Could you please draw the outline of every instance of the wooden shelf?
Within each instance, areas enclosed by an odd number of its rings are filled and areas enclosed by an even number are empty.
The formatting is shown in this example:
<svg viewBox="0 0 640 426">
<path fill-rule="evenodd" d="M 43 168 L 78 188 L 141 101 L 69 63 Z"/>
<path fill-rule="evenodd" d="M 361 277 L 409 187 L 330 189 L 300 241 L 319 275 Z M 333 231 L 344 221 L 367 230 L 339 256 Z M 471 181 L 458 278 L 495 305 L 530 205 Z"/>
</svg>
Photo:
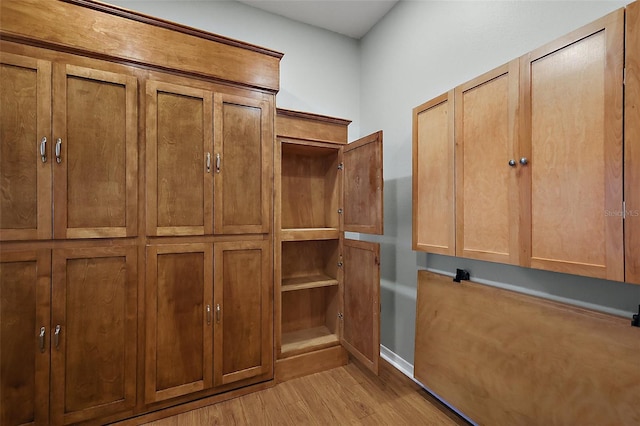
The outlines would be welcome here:
<svg viewBox="0 0 640 426">
<path fill-rule="evenodd" d="M 283 355 L 291 355 L 311 350 L 335 345 L 339 343 L 338 335 L 333 333 L 325 326 L 321 326 L 282 334 L 282 342 L 281 349 Z"/>
<path fill-rule="evenodd" d="M 340 235 L 339 229 L 335 228 L 290 228 L 281 230 L 281 241 L 297 241 L 320 240 L 324 240 L 339 239 Z"/>
<path fill-rule="evenodd" d="M 282 281 L 281 291 L 283 292 L 322 287 L 333 286 L 338 285 L 338 280 L 325 275 L 316 274 L 314 275 L 290 278 L 283 278 Z"/>
</svg>

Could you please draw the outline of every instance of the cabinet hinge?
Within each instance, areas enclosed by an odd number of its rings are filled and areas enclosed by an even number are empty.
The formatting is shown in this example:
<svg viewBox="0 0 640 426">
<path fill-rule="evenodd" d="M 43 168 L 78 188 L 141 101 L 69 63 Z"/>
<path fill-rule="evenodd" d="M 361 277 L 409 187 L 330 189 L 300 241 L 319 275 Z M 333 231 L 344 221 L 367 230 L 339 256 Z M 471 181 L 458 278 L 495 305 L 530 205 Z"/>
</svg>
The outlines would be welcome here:
<svg viewBox="0 0 640 426">
<path fill-rule="evenodd" d="M 626 201 L 623 201 L 622 206 L 622 219 L 625 220 L 626 218 Z"/>
<path fill-rule="evenodd" d="M 343 258 L 344 257 L 340 256 L 337 265 L 340 268 L 342 268 L 344 264 L 343 262 Z"/>
<path fill-rule="evenodd" d="M 626 85 L 626 68 L 627 67 L 623 68 L 623 86 Z"/>
<path fill-rule="evenodd" d="M 339 169 L 337 170 L 342 170 L 344 169 L 344 165 L 341 161 L 341 164 L 340 162 L 337 168 Z"/>
</svg>

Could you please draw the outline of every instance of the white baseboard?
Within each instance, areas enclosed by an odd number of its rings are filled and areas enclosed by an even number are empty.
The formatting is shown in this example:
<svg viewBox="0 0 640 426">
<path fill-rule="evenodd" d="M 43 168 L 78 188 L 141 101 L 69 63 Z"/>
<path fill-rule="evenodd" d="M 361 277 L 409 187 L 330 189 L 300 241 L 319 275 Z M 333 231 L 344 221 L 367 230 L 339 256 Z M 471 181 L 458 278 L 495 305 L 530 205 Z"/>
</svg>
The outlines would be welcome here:
<svg viewBox="0 0 640 426">
<path fill-rule="evenodd" d="M 380 356 L 394 367 L 400 371 L 424 389 L 472 425 L 477 425 L 474 422 L 431 390 L 414 378 L 414 366 L 393 352 L 383 345 L 380 345 Z"/>
</svg>

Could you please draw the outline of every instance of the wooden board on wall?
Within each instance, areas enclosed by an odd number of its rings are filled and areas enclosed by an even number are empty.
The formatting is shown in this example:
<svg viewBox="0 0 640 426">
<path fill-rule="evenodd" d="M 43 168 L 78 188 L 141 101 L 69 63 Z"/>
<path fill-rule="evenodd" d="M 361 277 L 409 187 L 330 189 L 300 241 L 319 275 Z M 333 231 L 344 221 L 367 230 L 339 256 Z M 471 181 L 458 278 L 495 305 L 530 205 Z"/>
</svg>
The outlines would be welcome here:
<svg viewBox="0 0 640 426">
<path fill-rule="evenodd" d="M 426 271 L 419 271 L 415 355 L 415 377 L 427 387 L 477 423 L 491 425 L 558 424 L 623 425 L 640 424 L 640 328 L 631 327 L 630 320 L 470 282 L 454 283 L 451 278 Z"/>
</svg>

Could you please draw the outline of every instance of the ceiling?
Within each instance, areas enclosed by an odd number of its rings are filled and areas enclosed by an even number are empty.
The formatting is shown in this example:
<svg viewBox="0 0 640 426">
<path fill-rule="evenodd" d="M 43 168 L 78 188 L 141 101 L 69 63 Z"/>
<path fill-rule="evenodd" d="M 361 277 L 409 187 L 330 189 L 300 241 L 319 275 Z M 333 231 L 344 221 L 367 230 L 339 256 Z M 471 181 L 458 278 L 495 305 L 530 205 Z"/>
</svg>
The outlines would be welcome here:
<svg viewBox="0 0 640 426">
<path fill-rule="evenodd" d="M 399 0 L 282 0 L 278 1 L 268 0 L 237 0 L 243 3 L 290 19 L 322 28 L 360 40 Z"/>
</svg>

